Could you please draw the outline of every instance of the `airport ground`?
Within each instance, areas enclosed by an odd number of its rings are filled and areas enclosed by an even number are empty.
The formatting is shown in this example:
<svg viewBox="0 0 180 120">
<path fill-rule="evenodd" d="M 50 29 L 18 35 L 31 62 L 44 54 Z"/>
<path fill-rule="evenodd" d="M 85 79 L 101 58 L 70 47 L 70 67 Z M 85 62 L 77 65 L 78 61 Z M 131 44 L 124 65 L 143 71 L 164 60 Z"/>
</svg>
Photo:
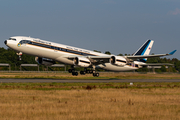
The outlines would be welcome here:
<svg viewBox="0 0 180 120">
<path fill-rule="evenodd" d="M 77 120 L 88 120 L 92 119 L 97 120 L 132 120 L 136 119 L 138 120 L 142 120 L 146 119 L 151 120 L 162 119 L 160 120 L 180 119 L 180 83 L 135 83 L 132 85 L 125 83 L 89 83 L 91 84 L 85 83 L 1 83 L 0 88 L 0 106 L 1 110 L 0 115 L 0 119 L 15 120 L 27 119 L 28 120 L 38 120 L 40 119 L 47 120 L 51 119 L 66 120 L 72 119 Z"/>
<path fill-rule="evenodd" d="M 92 119 L 97 120 L 135 120 L 133 119 L 142 120 L 146 119 L 150 120 L 159 119 L 165 120 L 174 119 L 180 119 L 180 82 L 134 82 L 131 86 L 129 82 L 89 83 L 64 83 L 66 82 L 60 83 L 55 82 L 43 83 L 30 82 L 24 83 L 6 83 L 0 82 L 0 108 L 1 110 L 0 115 L 0 119 L 17 120 L 23 119 L 32 120 L 30 119 L 37 120 L 42 119 L 46 120 L 53 119 L 60 119 L 67 120 L 71 119 L 78 120 L 88 120 Z M 151 79 L 170 79 L 174 78 L 179 79 L 179 74 L 139 74 L 119 73 L 105 73 L 101 75 L 107 79 L 107 74 L 111 75 L 109 79 L 122 77 L 132 79 L 130 80 L 141 78 L 147 79 L 151 76 Z M 33 76 L 41 78 L 44 74 L 44 77 L 48 76 L 56 79 L 59 75 L 64 74 L 65 78 L 70 75 L 67 73 L 49 73 L 40 73 L 40 76 L 37 76 L 38 73 L 1 73 L 1 79 L 3 75 L 12 79 L 13 75 L 17 80 L 19 76 L 28 77 L 28 78 Z M 81 78 L 83 76 L 79 76 L 77 79 Z M 86 77 L 90 77 L 88 74 Z M 73 77 L 75 80 L 76 76 Z"/>
</svg>

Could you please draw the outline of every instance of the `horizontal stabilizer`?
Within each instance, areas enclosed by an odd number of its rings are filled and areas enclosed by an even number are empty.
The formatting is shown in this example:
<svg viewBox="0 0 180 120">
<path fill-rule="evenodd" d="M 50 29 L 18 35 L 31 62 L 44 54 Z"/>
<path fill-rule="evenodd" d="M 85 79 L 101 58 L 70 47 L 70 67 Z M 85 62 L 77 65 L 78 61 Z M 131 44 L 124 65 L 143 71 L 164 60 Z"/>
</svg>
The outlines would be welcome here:
<svg viewBox="0 0 180 120">
<path fill-rule="evenodd" d="M 169 66 L 173 66 L 173 64 L 167 63 L 148 63 L 144 64 L 140 64 L 138 65 L 145 66 L 164 66 L 162 65 Z"/>
<path fill-rule="evenodd" d="M 171 52 L 168 54 L 172 55 L 178 50 L 175 50 Z"/>
<path fill-rule="evenodd" d="M 159 57 L 171 55 L 172 55 L 178 50 L 175 50 L 171 52 L 166 54 L 162 54 L 148 55 L 141 55 L 131 56 L 127 56 L 127 58 L 132 59 L 139 59 L 146 58 Z"/>
</svg>

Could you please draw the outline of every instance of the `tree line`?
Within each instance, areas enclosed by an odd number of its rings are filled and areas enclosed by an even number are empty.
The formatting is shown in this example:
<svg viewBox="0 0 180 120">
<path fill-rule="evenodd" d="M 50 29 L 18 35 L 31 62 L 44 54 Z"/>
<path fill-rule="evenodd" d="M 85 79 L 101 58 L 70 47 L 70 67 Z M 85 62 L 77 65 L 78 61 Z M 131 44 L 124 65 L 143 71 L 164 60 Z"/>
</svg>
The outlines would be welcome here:
<svg viewBox="0 0 180 120">
<path fill-rule="evenodd" d="M 6 63 L 10 64 L 12 72 L 13 71 L 19 71 L 20 69 L 20 65 L 23 64 L 38 64 L 35 60 L 35 56 L 33 56 L 25 54 L 22 55 L 22 60 L 19 60 L 19 56 L 15 54 L 17 52 L 9 48 L 6 49 L 2 47 L 0 47 L 0 63 Z M 179 72 L 180 70 L 180 60 L 179 60 L 176 58 L 170 59 L 157 57 L 155 58 L 148 58 L 147 63 L 170 63 L 174 65 L 175 66 L 170 66 L 169 69 L 166 69 L 165 66 L 163 66 L 159 69 L 155 69 L 157 73 L 158 72 Z M 48 70 L 57 71 L 64 71 L 65 68 L 52 67 L 48 67 Z M 33 71 L 37 71 L 37 67 L 23 67 L 22 70 Z M 147 72 L 150 70 L 145 67 L 137 70 L 135 71 L 142 72 Z M 40 72 L 41 71 L 46 71 L 47 69 L 47 67 L 42 65 L 39 65 Z M 9 70 L 9 68 L 7 67 L 0 66 L 0 70 Z M 66 65 L 66 69 L 67 71 L 70 67 L 70 65 Z M 106 51 L 105 54 L 107 54 L 111 55 L 112 54 L 108 51 Z M 78 70 L 82 70 L 84 68 L 78 68 Z M 93 50 L 96 52 L 100 52 L 102 51 Z M 123 56 L 123 54 L 119 54 L 117 55 L 122 56 Z M 125 55 L 131 55 L 129 54 L 124 54 Z M 101 70 L 99 71 L 103 71 L 105 70 Z M 58 65 L 58 62 L 57 63 Z"/>
</svg>

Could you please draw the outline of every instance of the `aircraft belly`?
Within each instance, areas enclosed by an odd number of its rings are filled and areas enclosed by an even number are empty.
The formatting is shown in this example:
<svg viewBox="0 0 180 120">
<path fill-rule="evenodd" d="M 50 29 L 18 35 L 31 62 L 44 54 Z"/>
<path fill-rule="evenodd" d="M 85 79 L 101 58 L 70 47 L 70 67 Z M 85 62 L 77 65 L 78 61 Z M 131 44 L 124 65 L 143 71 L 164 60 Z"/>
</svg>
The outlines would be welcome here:
<svg viewBox="0 0 180 120">
<path fill-rule="evenodd" d="M 73 65 L 73 61 L 64 56 L 62 56 L 55 59 L 55 60 L 66 64 Z"/>
<path fill-rule="evenodd" d="M 138 69 L 138 68 L 126 65 L 124 66 L 119 66 L 113 65 L 110 63 L 105 63 L 103 66 L 102 64 L 97 66 L 99 67 L 106 70 L 115 71 L 120 71 L 118 72 L 123 71 L 127 71 L 134 70 Z"/>
</svg>

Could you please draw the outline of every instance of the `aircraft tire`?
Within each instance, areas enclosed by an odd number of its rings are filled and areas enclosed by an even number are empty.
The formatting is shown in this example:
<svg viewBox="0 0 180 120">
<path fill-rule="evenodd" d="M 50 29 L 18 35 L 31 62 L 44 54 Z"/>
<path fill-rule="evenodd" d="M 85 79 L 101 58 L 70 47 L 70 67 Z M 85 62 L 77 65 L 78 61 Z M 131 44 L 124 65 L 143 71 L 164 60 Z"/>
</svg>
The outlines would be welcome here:
<svg viewBox="0 0 180 120">
<path fill-rule="evenodd" d="M 94 78 L 95 77 L 99 77 L 99 73 L 93 73 Z"/>
<path fill-rule="evenodd" d="M 74 76 L 78 76 L 78 72 L 72 72 L 73 77 Z"/>
<path fill-rule="evenodd" d="M 78 72 L 75 72 L 75 75 L 78 76 Z"/>
<path fill-rule="evenodd" d="M 69 69 L 68 72 L 71 73 L 72 73 L 72 69 Z"/>
<path fill-rule="evenodd" d="M 81 76 L 82 75 L 85 75 L 85 71 L 80 71 Z"/>
<path fill-rule="evenodd" d="M 91 72 L 88 70 L 85 72 L 88 74 Z"/>
<path fill-rule="evenodd" d="M 93 70 L 90 70 L 90 74 L 93 74 Z"/>
</svg>

